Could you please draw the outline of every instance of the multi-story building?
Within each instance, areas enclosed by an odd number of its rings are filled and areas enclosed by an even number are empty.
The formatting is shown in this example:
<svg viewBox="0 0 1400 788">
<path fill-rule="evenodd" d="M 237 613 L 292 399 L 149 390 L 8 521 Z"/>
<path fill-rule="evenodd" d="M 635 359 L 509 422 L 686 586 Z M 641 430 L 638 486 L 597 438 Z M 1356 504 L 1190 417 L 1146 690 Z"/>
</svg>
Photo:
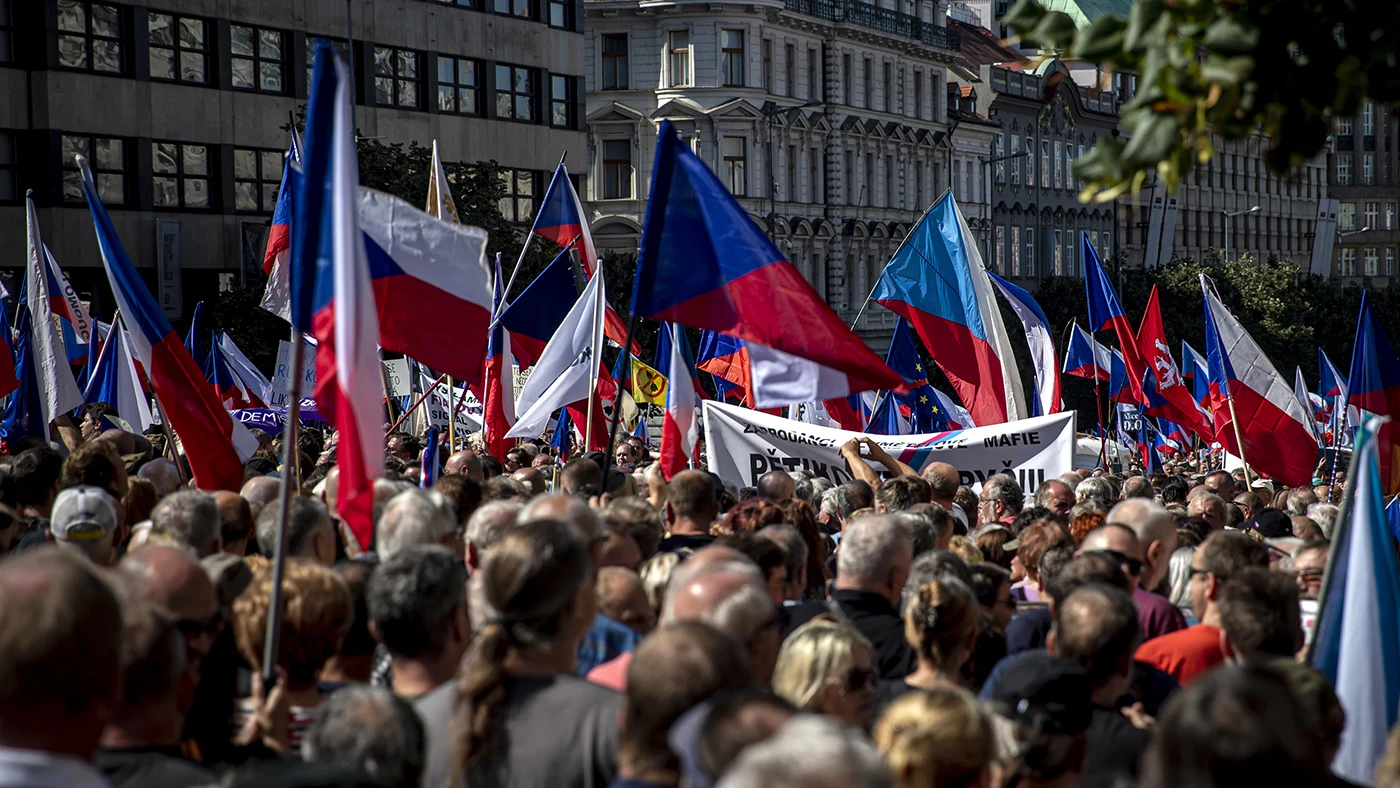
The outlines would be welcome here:
<svg viewBox="0 0 1400 788">
<path fill-rule="evenodd" d="M 1329 196 L 1337 202 L 1337 220 L 1330 275 L 1346 285 L 1365 283 L 1387 287 L 1397 273 L 1397 256 L 1400 252 L 1400 219 L 1396 216 L 1400 201 L 1400 125 L 1397 121 L 1396 106 L 1366 101 L 1362 104 L 1356 116 L 1336 119 L 1331 149 L 1327 155 L 1326 178 Z"/>
<path fill-rule="evenodd" d="M 582 11 L 578 0 L 347 0 L 249 0 L 237 3 L 198 0 L 0 0 L 0 245 L 13 265 L 24 258 L 24 193 L 32 188 L 44 238 L 78 290 L 105 299 L 100 260 L 72 154 L 86 154 L 125 248 L 154 284 L 157 259 L 182 287 L 161 287 L 170 316 L 179 317 L 196 300 L 257 273 L 288 143 L 288 121 L 305 101 L 313 39 L 326 36 L 343 52 L 350 37 L 359 134 L 391 143 L 438 141 L 444 161 L 495 161 L 508 169 L 510 198 L 501 202 L 511 218 L 527 223 L 561 153 L 584 160 Z"/>
<path fill-rule="evenodd" d="M 747 0 L 723 3 L 643 3 L 636 0 L 585 0 L 589 218 L 596 244 L 619 254 L 636 253 L 659 123 L 669 120 L 839 314 L 853 320 L 899 241 L 946 184 L 950 157 L 944 70 L 957 54 L 959 37 L 945 26 L 946 8 L 929 0 L 880 0 L 878 5 L 849 0 Z M 868 309 L 856 329 L 879 347 L 886 342 L 895 320 L 885 309 Z"/>
</svg>

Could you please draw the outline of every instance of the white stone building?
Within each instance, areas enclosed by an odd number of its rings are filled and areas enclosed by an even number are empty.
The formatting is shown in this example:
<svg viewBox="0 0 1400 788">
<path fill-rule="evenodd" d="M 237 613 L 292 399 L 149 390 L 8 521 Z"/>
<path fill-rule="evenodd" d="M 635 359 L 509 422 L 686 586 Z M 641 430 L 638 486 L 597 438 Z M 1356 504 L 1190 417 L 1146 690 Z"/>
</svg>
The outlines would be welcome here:
<svg viewBox="0 0 1400 788">
<path fill-rule="evenodd" d="M 944 26 L 945 7 L 926 0 L 881 0 L 881 6 L 849 0 L 746 0 L 742 2 L 639 2 L 635 0 L 585 0 L 587 200 L 594 239 L 603 250 L 634 255 L 638 244 L 659 123 L 669 119 L 829 303 L 848 320 L 854 318 L 884 265 L 910 227 L 946 186 L 954 153 L 948 137 L 946 67 L 957 54 L 958 37 Z M 893 314 L 871 308 L 857 329 L 879 347 L 893 328 Z"/>
</svg>

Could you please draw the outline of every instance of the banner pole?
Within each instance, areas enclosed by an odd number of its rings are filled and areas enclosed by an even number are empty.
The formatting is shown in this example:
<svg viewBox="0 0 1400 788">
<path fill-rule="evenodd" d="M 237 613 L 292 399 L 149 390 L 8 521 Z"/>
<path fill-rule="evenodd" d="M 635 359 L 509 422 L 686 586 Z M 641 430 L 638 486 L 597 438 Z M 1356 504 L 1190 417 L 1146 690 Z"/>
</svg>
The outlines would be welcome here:
<svg viewBox="0 0 1400 788">
<path fill-rule="evenodd" d="M 619 383 L 614 396 L 613 407 L 613 415 L 609 422 L 609 439 L 604 454 L 603 473 L 605 486 L 608 472 L 612 463 L 614 448 L 621 419 L 621 397 L 623 393 L 623 386 Z M 634 312 L 628 319 L 628 328 L 624 352 L 633 345 L 640 316 Z M 672 324 L 672 331 L 684 330 L 679 324 Z M 668 380 L 668 386 L 672 385 Z"/>
<path fill-rule="evenodd" d="M 293 481 L 298 478 L 296 467 L 298 457 L 299 411 L 301 394 L 302 360 L 300 349 L 303 339 L 302 331 L 292 328 L 292 343 L 298 352 L 292 353 L 286 425 L 283 434 L 283 475 L 279 489 L 276 545 L 272 561 L 272 587 L 263 657 L 262 674 L 265 688 L 270 692 L 276 681 L 277 656 L 279 651 L 282 614 L 282 582 L 286 559 L 287 523 L 290 515 Z"/>
<path fill-rule="evenodd" d="M 1245 453 L 1242 439 L 1237 417 L 1235 411 L 1233 394 L 1231 392 L 1227 398 L 1228 408 L 1231 416 L 1232 426 L 1236 439 L 1240 457 L 1243 465 L 1247 486 L 1252 486 L 1252 476 L 1248 462 Z M 1222 470 L 1223 468 L 1223 458 L 1222 460 Z"/>
<path fill-rule="evenodd" d="M 529 249 L 534 236 L 534 227 L 532 222 L 531 230 L 528 232 L 520 254 L 509 278 L 505 288 L 502 292 L 502 298 L 505 299 L 509 297 L 509 293 L 525 257 Z M 558 167 L 563 165 L 567 156 L 567 150 L 562 154 L 555 171 L 558 172 Z M 491 328 L 494 329 L 494 321 Z"/>
<path fill-rule="evenodd" d="M 418 409 L 426 399 L 435 389 L 437 385 L 443 382 L 446 378 L 446 372 L 437 378 L 430 387 L 429 386 L 421 396 L 394 421 L 386 432 L 386 435 L 395 431 L 405 419 Z"/>
<path fill-rule="evenodd" d="M 448 454 L 455 452 L 456 448 L 455 412 L 449 412 L 448 425 Z M 452 376 L 448 375 L 446 379 L 448 390 L 449 411 L 452 411 L 452 403 L 454 399 L 454 382 Z"/>
<path fill-rule="evenodd" d="M 593 408 L 597 400 L 597 389 L 602 361 L 602 338 L 606 317 L 606 311 L 603 283 L 601 279 L 597 291 L 595 306 L 597 317 L 597 325 L 592 335 L 599 340 L 592 349 L 593 353 L 593 362 L 590 369 L 590 386 L 587 407 L 585 435 L 585 451 L 591 451 L 591 440 L 594 425 Z M 619 398 L 622 390 L 622 384 L 615 381 Z M 616 410 L 618 406 L 615 398 L 614 417 L 621 416 Z M 606 485 L 606 464 L 604 470 L 604 480 Z M 623 352 L 628 352 L 624 347 Z"/>
</svg>

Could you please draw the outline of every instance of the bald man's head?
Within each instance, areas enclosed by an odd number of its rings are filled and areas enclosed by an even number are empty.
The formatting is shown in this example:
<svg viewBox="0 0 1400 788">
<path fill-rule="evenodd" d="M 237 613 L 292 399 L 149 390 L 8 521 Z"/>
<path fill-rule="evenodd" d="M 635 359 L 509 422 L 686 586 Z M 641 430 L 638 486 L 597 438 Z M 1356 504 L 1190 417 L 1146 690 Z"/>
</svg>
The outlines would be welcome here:
<svg viewBox="0 0 1400 788">
<path fill-rule="evenodd" d="M 590 543 L 596 543 L 603 535 L 602 521 L 597 512 L 580 499 L 573 496 L 562 494 L 554 494 L 536 498 L 527 505 L 519 518 L 521 523 L 537 520 L 555 520 L 571 524 L 578 530 L 584 539 Z"/>
<path fill-rule="evenodd" d="M 115 444 L 120 455 L 127 455 L 136 453 L 136 442 L 132 433 L 119 429 L 107 429 L 98 436 L 99 440 L 109 441 Z"/>
<path fill-rule="evenodd" d="M 796 482 L 784 471 L 770 471 L 759 478 L 757 485 L 759 496 L 764 499 L 775 501 L 793 498 L 796 492 Z"/>
<path fill-rule="evenodd" d="M 181 482 L 179 470 L 173 461 L 163 457 L 152 460 L 141 467 L 137 475 L 152 482 L 156 489 L 158 497 L 163 498 L 181 487 Z M 106 440 L 106 432 L 102 438 Z M 118 430 L 124 435 L 128 434 Z"/>
<path fill-rule="evenodd" d="M 484 481 L 484 473 L 481 458 L 471 451 L 465 450 L 452 454 L 446 461 L 444 468 L 444 474 L 462 474 L 479 482 Z"/>
<path fill-rule="evenodd" d="M 183 550 L 164 545 L 145 545 L 131 550 L 118 565 L 118 569 L 132 578 L 142 599 L 164 609 L 177 620 L 206 620 L 217 612 L 217 597 L 214 585 L 201 565 Z"/>
<path fill-rule="evenodd" d="M 932 462 L 925 467 L 921 475 L 930 485 L 933 499 L 941 502 L 946 501 L 950 503 L 960 484 L 959 473 L 955 467 L 947 463 L 941 462 Z"/>
<path fill-rule="evenodd" d="M 529 490 L 531 497 L 542 494 L 546 491 L 547 484 L 544 477 L 537 468 L 529 467 L 522 467 L 514 472 L 511 476 L 511 478 L 524 484 Z"/>
<path fill-rule="evenodd" d="M 255 520 L 264 507 L 270 504 L 278 498 L 281 484 L 280 480 L 266 476 L 259 476 L 248 480 L 241 489 L 239 495 L 247 501 L 252 511 L 252 516 Z"/>
<path fill-rule="evenodd" d="M 1155 502 L 1144 498 L 1127 499 L 1115 506 L 1108 514 L 1107 523 L 1127 527 L 1133 531 L 1140 547 L 1140 557 L 1145 564 L 1140 583 L 1147 589 L 1155 589 L 1170 569 L 1170 557 L 1177 547 L 1176 520 L 1166 508 Z"/>
</svg>

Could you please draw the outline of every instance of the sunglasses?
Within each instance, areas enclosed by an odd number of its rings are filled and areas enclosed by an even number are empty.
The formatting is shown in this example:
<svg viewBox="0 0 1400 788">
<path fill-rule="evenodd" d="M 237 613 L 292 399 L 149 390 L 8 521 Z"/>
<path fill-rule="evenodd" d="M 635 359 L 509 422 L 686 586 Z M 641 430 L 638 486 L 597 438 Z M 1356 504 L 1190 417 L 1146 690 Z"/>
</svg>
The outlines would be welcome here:
<svg viewBox="0 0 1400 788">
<path fill-rule="evenodd" d="M 218 611 L 206 619 L 182 619 L 176 622 L 176 627 L 187 640 L 199 637 L 203 635 L 217 635 L 225 627 L 226 619 L 221 611 Z"/>
<path fill-rule="evenodd" d="M 877 674 L 873 669 L 865 668 L 854 668 L 847 672 L 842 685 L 843 692 L 853 693 L 875 684 L 877 680 Z"/>
<path fill-rule="evenodd" d="M 1118 551 L 1112 550 L 1101 550 L 1100 552 L 1113 558 L 1121 564 L 1125 566 L 1129 574 L 1134 575 L 1142 574 L 1143 564 L 1142 560 L 1130 557 Z"/>
</svg>

